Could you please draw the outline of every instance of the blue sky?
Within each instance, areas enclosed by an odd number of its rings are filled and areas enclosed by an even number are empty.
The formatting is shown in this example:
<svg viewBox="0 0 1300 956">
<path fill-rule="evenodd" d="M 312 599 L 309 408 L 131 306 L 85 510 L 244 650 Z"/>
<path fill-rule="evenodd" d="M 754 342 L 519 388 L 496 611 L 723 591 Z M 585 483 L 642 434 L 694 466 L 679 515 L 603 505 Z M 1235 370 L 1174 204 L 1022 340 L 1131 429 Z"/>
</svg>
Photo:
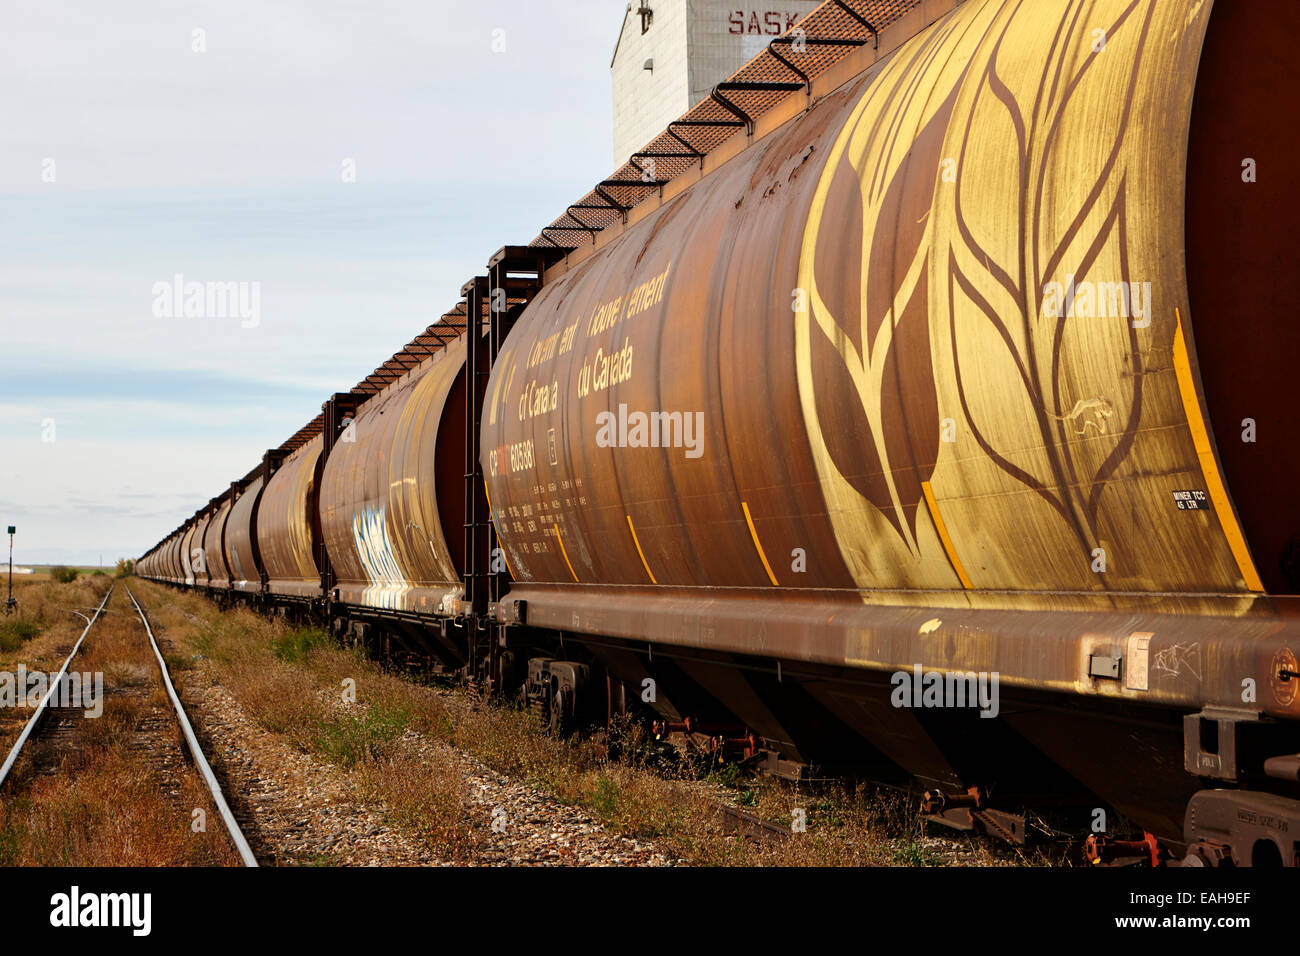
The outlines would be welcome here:
<svg viewBox="0 0 1300 956">
<path fill-rule="evenodd" d="M 501 0 L 455 4 L 433 0 L 273 2 L 9 1 L 0 42 L 0 470 L 0 522 L 18 525 L 16 563 L 93 562 L 138 555 L 316 414 L 327 395 L 355 383 L 453 304 L 461 287 L 504 242 L 525 242 L 612 168 L 609 62 L 626 4 L 620 0 Z M 260 283 L 260 322 L 246 329 L 238 318 L 155 317 L 153 287 L 179 273 L 187 280 Z M 343 162 L 355 164 L 355 182 L 344 182 Z"/>
</svg>

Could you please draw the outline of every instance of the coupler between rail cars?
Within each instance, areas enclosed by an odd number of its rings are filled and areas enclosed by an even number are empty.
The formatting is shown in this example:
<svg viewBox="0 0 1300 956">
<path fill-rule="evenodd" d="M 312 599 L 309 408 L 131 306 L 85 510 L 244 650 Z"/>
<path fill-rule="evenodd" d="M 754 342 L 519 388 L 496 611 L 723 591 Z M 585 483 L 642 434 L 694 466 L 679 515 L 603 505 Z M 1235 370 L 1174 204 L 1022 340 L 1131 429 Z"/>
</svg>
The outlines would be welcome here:
<svg viewBox="0 0 1300 956">
<path fill-rule="evenodd" d="M 932 822 L 959 830 L 996 837 L 1014 844 L 1023 845 L 1028 838 L 1025 813 L 990 806 L 993 788 L 976 785 L 968 788 L 964 793 L 946 794 L 936 788 L 923 792 L 920 809 L 923 815 Z"/>
<path fill-rule="evenodd" d="M 1141 866 L 1158 867 L 1166 865 L 1172 859 L 1168 850 L 1151 832 L 1145 832 L 1141 840 L 1119 840 L 1096 834 L 1090 835 L 1085 843 L 1084 854 L 1087 861 L 1094 865 L 1117 866 Z"/>
<path fill-rule="evenodd" d="M 1174 861 L 1168 848 L 1151 833 L 1146 833 L 1141 840 L 1117 840 L 1093 834 L 1085 845 L 1085 857 L 1091 864 L 1151 866 L 1178 865 L 1189 867 L 1300 867 L 1300 802 L 1270 793 L 1235 790 L 1204 790 L 1195 794 L 1189 802 L 1184 821 L 1185 854 L 1181 861 Z"/>
<path fill-rule="evenodd" d="M 658 741 L 667 741 L 676 735 L 684 740 L 688 748 L 704 755 L 713 762 L 719 764 L 732 760 L 775 775 L 775 768 L 788 762 L 780 761 L 777 754 L 767 748 L 765 742 L 744 724 L 702 720 L 688 715 L 679 720 L 657 719 L 650 724 L 653 738 Z M 800 766 L 791 763 L 788 767 L 781 767 L 782 776 L 790 775 L 790 779 L 798 779 Z"/>
<path fill-rule="evenodd" d="M 1273 793 L 1245 790 L 1216 789 L 1198 791 L 1189 801 L 1184 818 L 1185 854 L 1181 860 L 1175 860 L 1169 848 L 1149 831 L 1139 840 L 1120 840 L 1096 834 L 1089 837 L 1085 846 L 1085 858 L 1093 865 L 1158 867 L 1168 865 L 1192 867 L 1300 867 L 1300 801 Z M 1268 761 L 1277 775 L 1300 767 L 1300 755 L 1289 755 Z"/>
</svg>

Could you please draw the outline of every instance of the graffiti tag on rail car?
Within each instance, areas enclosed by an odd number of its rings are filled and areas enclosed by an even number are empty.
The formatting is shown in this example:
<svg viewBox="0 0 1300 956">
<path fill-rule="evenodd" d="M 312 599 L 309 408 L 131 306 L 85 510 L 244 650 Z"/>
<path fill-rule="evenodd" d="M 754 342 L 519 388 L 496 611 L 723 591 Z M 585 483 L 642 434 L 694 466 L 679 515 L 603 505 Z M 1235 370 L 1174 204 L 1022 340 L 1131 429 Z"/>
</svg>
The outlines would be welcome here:
<svg viewBox="0 0 1300 956">
<path fill-rule="evenodd" d="M 1188 644 L 1174 644 L 1157 651 L 1151 662 L 1151 670 L 1172 678 L 1178 677 L 1185 671 L 1197 680 L 1201 680 L 1201 651 L 1199 641 Z"/>
</svg>

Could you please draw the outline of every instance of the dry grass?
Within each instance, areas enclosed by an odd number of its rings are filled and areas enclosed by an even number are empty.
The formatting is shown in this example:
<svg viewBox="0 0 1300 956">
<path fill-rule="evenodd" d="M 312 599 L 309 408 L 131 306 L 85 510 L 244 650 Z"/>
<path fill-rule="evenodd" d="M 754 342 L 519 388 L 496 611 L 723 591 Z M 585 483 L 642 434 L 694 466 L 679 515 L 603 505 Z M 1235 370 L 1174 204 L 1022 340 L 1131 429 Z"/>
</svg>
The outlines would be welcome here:
<svg viewBox="0 0 1300 956">
<path fill-rule="evenodd" d="M 102 598 L 110 583 L 108 578 L 84 578 L 68 584 L 55 582 L 46 576 L 31 576 L 21 580 L 15 580 L 14 595 L 19 604 L 16 613 L 0 616 L 0 667 L 26 660 L 25 652 L 28 644 L 36 637 L 52 629 L 75 636 L 84 628 L 85 622 L 71 612 L 75 610 L 89 616 Z"/>
<path fill-rule="evenodd" d="M 192 774 L 185 778 L 178 796 L 163 794 L 153 776 L 140 767 L 139 755 L 120 749 L 94 748 L 77 763 L 76 771 L 39 778 L 0 808 L 0 866 L 189 866 L 238 865 L 205 790 Z M 191 830 L 191 808 L 207 808 L 208 833 L 195 833 Z"/>
<path fill-rule="evenodd" d="M 618 733 L 619 761 L 601 760 L 590 740 L 558 740 L 543 733 L 533 715 L 457 692 L 437 691 L 388 672 L 356 651 L 339 647 L 319 631 L 292 628 L 245 610 L 221 612 L 202 597 L 145 586 L 152 618 L 184 654 L 200 654 L 212 662 L 222 683 L 261 727 L 356 774 L 365 794 L 386 803 L 393 822 L 420 836 L 443 858 L 464 860 L 473 836 L 460 775 L 451 767 L 400 745 L 408 729 L 469 753 L 491 769 L 546 791 L 564 803 L 582 807 L 615 831 L 651 841 L 670 856 L 708 865 L 862 866 L 867 865 L 942 865 L 948 859 L 933 848 L 915 811 L 915 798 L 865 785 L 800 786 L 768 779 L 748 779 L 726 769 L 705 779 L 689 761 L 666 759 L 632 724 Z M 716 802 L 727 795 L 759 816 L 788 827 L 797 808 L 806 812 L 807 830 L 779 843 L 747 840 L 730 832 Z M 1023 853 L 978 839 L 963 844 L 963 862 L 987 865 L 1052 863 L 1053 854 Z M 343 700 L 344 680 L 356 681 L 356 704 Z"/>
<path fill-rule="evenodd" d="M 392 822 L 413 834 L 448 862 L 463 863 L 470 861 L 475 840 L 470 804 L 465 791 L 463 776 L 448 763 L 412 760 L 406 755 L 397 755 L 367 762 L 358 769 L 364 793 L 383 801 Z"/>
</svg>

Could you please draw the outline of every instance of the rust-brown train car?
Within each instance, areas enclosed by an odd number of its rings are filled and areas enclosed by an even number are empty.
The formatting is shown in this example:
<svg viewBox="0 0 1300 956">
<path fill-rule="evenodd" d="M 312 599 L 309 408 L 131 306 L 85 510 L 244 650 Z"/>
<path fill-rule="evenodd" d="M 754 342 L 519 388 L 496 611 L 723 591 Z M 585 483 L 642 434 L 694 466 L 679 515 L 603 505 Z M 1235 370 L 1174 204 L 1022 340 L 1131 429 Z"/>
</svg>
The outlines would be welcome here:
<svg viewBox="0 0 1300 956">
<path fill-rule="evenodd" d="M 1290 489 L 1300 456 L 1290 385 L 1300 334 L 1289 312 L 1300 295 L 1287 175 L 1298 132 L 1275 118 L 1295 105 L 1297 8 L 1149 0 L 860 0 L 837 4 L 864 25 L 847 54 L 754 122 L 698 162 L 590 238 L 546 257 L 532 286 L 503 266 L 499 290 L 467 285 L 461 325 L 380 370 L 345 429 L 331 405 L 290 444 L 288 460 L 227 509 L 229 575 L 252 597 L 304 603 L 342 630 L 375 631 L 554 707 L 593 695 L 606 713 L 646 688 L 662 726 L 738 728 L 782 770 L 828 764 L 919 785 L 935 817 L 1023 840 L 1027 807 L 1053 801 L 1113 808 L 1194 863 L 1300 863 L 1300 665 L 1300 503 Z M 1097 859 L 1133 850 L 1104 836 L 1091 845 Z M 486 616 L 471 597 L 487 580 L 497 589 Z M 488 340 L 465 336 L 481 303 Z M 190 525 L 162 554 L 189 555 Z"/>
<path fill-rule="evenodd" d="M 1282 419 L 1298 333 L 1288 320 L 1261 320 L 1268 332 L 1236 356 L 1242 322 L 1283 314 L 1266 262 L 1295 261 L 1296 234 L 1244 173 L 1238 152 L 1283 169 L 1294 133 L 1279 136 L 1253 91 L 1281 86 L 1296 63 L 1270 12 L 1237 4 L 971 2 L 961 4 L 801 114 L 579 260 L 555 269 L 508 339 L 488 387 L 482 462 L 498 532 L 530 625 L 693 650 L 677 667 L 795 760 L 834 760 L 843 740 L 829 721 L 810 719 L 810 699 L 937 793 L 935 801 L 1035 786 L 1063 770 L 1147 828 L 1176 837 L 1197 777 L 1238 776 L 1215 762 L 1225 741 L 1264 720 L 1300 717 L 1293 667 L 1300 633 L 1293 609 L 1300 514 L 1287 486 L 1297 469 L 1294 423 Z M 998 720 L 891 705 L 891 678 L 912 672 L 999 674 L 1004 702 Z M 784 661 L 784 672 L 746 678 L 730 664 L 753 657 Z M 1223 260 L 1259 284 L 1211 282 L 1206 273 Z M 620 652 L 605 662 L 636 682 L 649 669 Z M 1183 727 L 1191 713 L 1208 727 L 1194 743 Z M 1135 785 L 1135 766 L 1172 771 Z M 1232 369 L 1204 378 L 1199 370 L 1222 360 Z M 1288 723 L 1282 750 L 1300 744 Z"/>
</svg>

